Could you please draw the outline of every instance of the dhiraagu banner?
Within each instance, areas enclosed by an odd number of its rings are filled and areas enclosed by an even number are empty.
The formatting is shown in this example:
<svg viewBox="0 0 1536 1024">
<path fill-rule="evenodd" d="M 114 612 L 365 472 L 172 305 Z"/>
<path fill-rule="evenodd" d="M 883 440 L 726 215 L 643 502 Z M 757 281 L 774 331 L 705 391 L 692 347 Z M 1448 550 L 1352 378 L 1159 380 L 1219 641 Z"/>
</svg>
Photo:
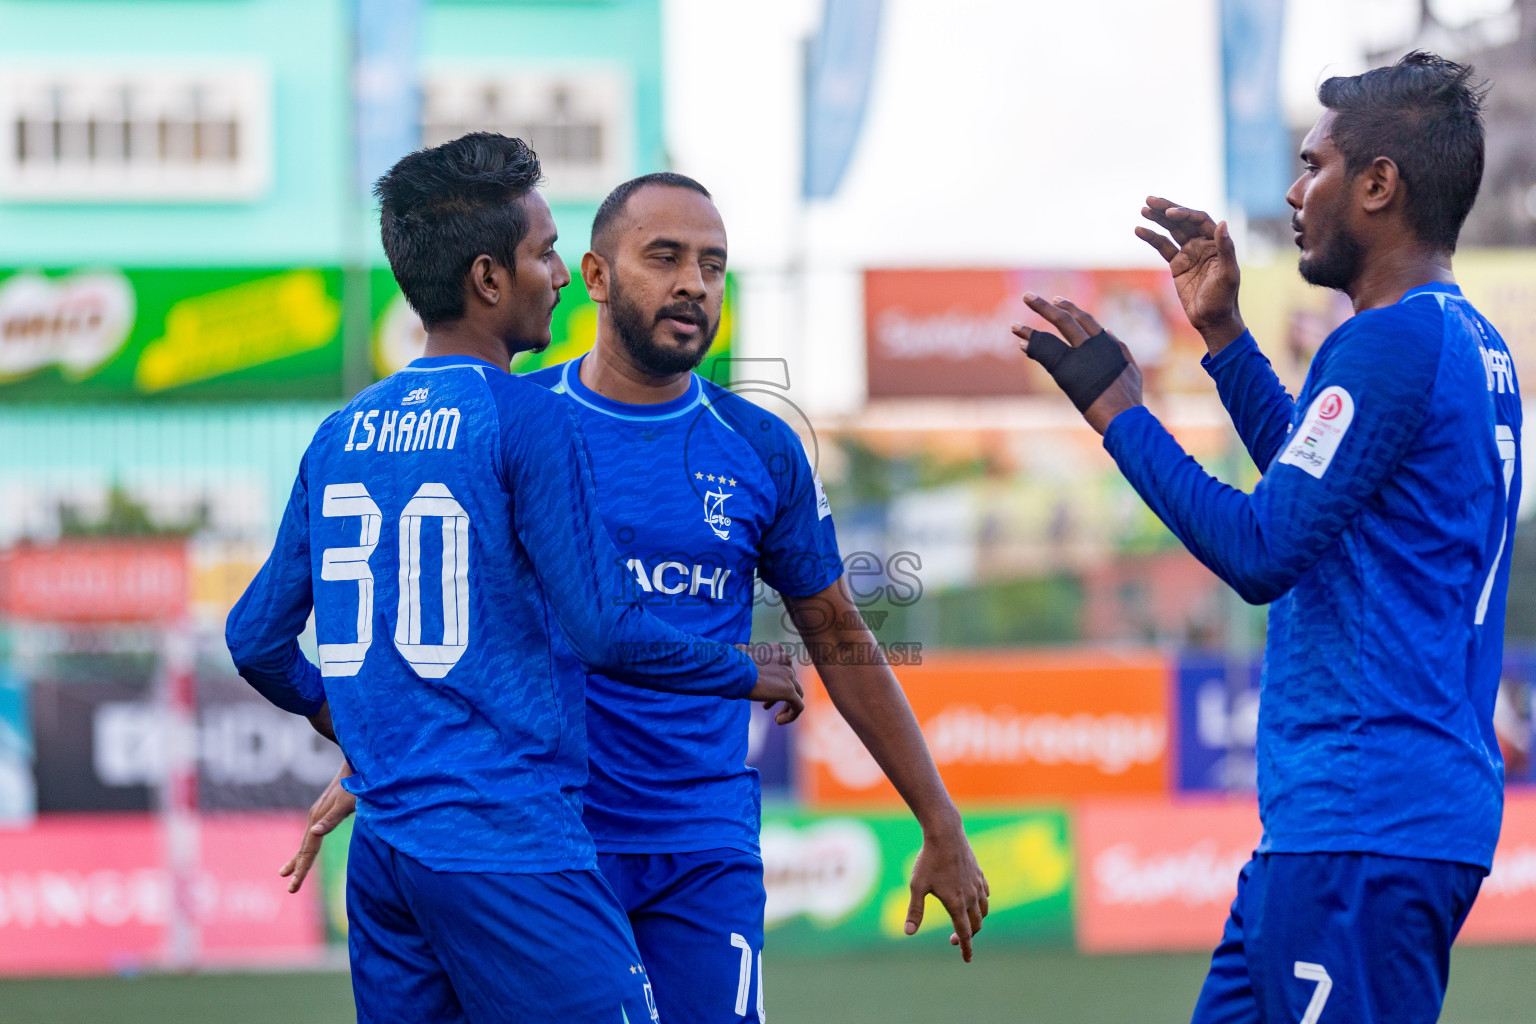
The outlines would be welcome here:
<svg viewBox="0 0 1536 1024">
<path fill-rule="evenodd" d="M 165 269 L 102 269 L 0 271 L 0 395 L 7 399 L 70 401 L 147 397 L 183 399 L 340 396 L 341 357 L 341 271 L 313 268 Z"/>
<path fill-rule="evenodd" d="M 909 901 L 908 880 L 921 844 L 920 826 L 908 815 L 768 813 L 763 817 L 762 844 L 767 894 L 765 947 L 770 951 L 827 950 L 903 943 L 944 947 L 953 928 L 944 907 L 932 896 L 928 899 L 922 928 L 914 938 L 903 933 Z M 1074 860 L 1067 814 L 1061 809 L 1043 808 L 1020 811 L 966 814 L 964 824 L 991 889 L 990 908 L 980 943 L 1071 943 Z"/>
<path fill-rule="evenodd" d="M 425 341 L 425 332 L 419 319 L 405 301 L 388 269 L 374 270 L 371 281 L 371 293 L 374 323 L 372 339 L 372 363 L 375 376 L 382 377 L 399 369 L 422 354 Z M 597 307 L 588 296 L 578 274 L 580 269 L 573 265 L 573 282 L 563 290 L 552 320 L 552 344 L 542 353 L 522 353 L 513 359 L 513 372 L 524 372 L 564 362 L 580 356 L 591 348 L 597 329 Z M 709 356 L 698 370 L 702 375 L 721 384 L 727 383 L 722 366 L 717 377 L 714 361 L 729 357 L 733 341 L 736 286 L 734 276 L 727 274 L 725 299 L 719 330 Z"/>
</svg>

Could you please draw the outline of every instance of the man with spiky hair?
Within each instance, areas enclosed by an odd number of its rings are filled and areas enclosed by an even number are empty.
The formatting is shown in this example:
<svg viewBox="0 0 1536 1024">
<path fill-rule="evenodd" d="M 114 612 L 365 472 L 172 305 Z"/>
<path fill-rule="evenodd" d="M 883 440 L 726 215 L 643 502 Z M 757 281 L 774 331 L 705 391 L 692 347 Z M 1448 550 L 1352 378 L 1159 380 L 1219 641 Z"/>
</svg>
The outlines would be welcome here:
<svg viewBox="0 0 1536 1024">
<path fill-rule="evenodd" d="M 1424 1024 L 1437 1020 L 1448 981 L 1449 951 L 1492 862 L 1501 824 L 1503 768 L 1492 720 L 1500 673 L 1511 543 L 1520 498 L 1522 411 L 1513 362 L 1499 334 L 1459 291 L 1451 269 L 1459 232 L 1477 194 L 1484 164 L 1483 93 L 1468 67 L 1418 51 L 1360 76 L 1328 78 L 1318 90 L 1324 111 L 1302 144 L 1303 171 L 1288 193 L 1304 279 L 1348 294 L 1355 312 L 1319 349 L 1297 398 L 1287 393 L 1244 325 L 1238 306 L 1239 267 L 1227 227 L 1201 212 L 1150 197 L 1142 215 L 1164 230 L 1137 230 L 1168 262 L 1184 311 L 1209 347 L 1205 365 L 1262 478 L 1251 495 L 1219 483 L 1193 461 L 1141 402 L 1141 376 L 1127 352 L 1087 313 L 1066 300 L 1026 295 L 1026 303 L 1066 339 L 1017 325 L 1014 330 L 1073 400 L 1138 493 L 1194 554 L 1249 602 L 1270 604 L 1257 742 L 1262 843 L 1239 877 L 1237 897 L 1194 1013 L 1195 1023 Z"/>
<path fill-rule="evenodd" d="M 305 715 L 340 744 L 354 772 L 344 781 L 359 809 L 349 857 L 347 899 L 354 993 L 360 1022 L 639 1024 L 657 1019 L 654 1000 L 628 921 L 598 869 L 579 801 L 587 767 L 583 710 L 587 668 L 631 685 L 702 695 L 785 702 L 784 721 L 804 707 L 792 667 L 782 654 L 760 666 L 731 646 L 681 632 L 649 613 L 622 588 L 617 559 L 594 496 L 589 452 L 567 402 L 507 372 L 512 354 L 549 345 L 551 314 L 571 276 L 555 251 L 556 234 L 534 154 L 519 140 L 481 132 L 407 156 L 378 182 L 384 246 L 398 283 L 427 328 L 426 356 L 362 392 L 320 426 L 303 458 L 272 554 L 228 618 L 227 643 L 240 674 L 279 708 Z M 313 607 L 320 665 L 311 664 L 296 644 Z"/>
</svg>

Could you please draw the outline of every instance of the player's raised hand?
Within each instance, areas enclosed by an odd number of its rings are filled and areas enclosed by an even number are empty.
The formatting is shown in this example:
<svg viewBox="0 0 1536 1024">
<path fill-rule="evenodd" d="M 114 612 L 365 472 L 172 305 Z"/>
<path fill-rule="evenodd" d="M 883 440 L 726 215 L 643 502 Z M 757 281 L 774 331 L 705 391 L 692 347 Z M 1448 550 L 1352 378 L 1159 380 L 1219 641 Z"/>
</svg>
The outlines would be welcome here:
<svg viewBox="0 0 1536 1024">
<path fill-rule="evenodd" d="M 935 835 L 926 835 L 913 868 L 910 884 L 911 895 L 905 929 L 907 935 L 915 934 L 923 922 L 925 897 L 931 893 L 941 902 L 950 916 L 955 930 L 950 939 L 951 944 L 959 946 L 964 962 L 971 962 L 973 955 L 973 936 L 981 930 L 988 908 L 989 887 L 959 822 L 952 829 Z"/>
<path fill-rule="evenodd" d="M 759 644 L 748 646 L 737 644 L 738 648 L 748 651 L 757 665 L 758 677 L 757 684 L 749 695 L 749 699 L 763 702 L 764 709 L 771 709 L 780 702 L 784 705 L 774 717 L 781 726 L 791 723 L 803 712 L 805 704 L 803 687 L 795 670 L 789 649 L 781 644 Z"/>
<path fill-rule="evenodd" d="M 305 834 L 298 851 L 279 871 L 281 877 L 291 877 L 289 892 L 295 893 L 299 891 L 318 854 L 325 836 L 335 829 L 344 819 L 355 811 L 357 798 L 342 787 L 341 780 L 353 773 L 350 765 L 344 761 L 339 771 L 310 809 Z"/>
<path fill-rule="evenodd" d="M 1061 337 L 1017 323 L 1011 327 L 1026 355 L 1043 366 L 1101 436 L 1117 414 L 1142 403 L 1142 372 L 1127 347 L 1099 324 L 1093 316 L 1062 297 L 1047 300 L 1029 291 L 1023 297 L 1027 306 L 1061 332 Z"/>
<path fill-rule="evenodd" d="M 1179 298 L 1189 322 L 1201 333 L 1213 355 L 1242 334 L 1245 329 L 1238 307 L 1240 273 L 1233 242 L 1226 222 L 1216 222 L 1206 212 L 1178 206 L 1166 199 L 1149 196 L 1141 215 L 1166 230 L 1168 236 L 1146 226 L 1136 227 L 1135 233 L 1155 249 L 1169 264 Z"/>
</svg>

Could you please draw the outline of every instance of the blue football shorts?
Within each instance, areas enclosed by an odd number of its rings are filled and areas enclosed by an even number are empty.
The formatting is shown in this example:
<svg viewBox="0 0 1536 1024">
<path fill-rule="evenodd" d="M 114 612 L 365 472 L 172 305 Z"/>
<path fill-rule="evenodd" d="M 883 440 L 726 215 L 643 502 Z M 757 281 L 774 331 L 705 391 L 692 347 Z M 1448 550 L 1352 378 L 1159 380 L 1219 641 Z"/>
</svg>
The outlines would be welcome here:
<svg viewBox="0 0 1536 1024">
<path fill-rule="evenodd" d="M 728 848 L 696 852 L 661 854 L 599 854 L 599 866 L 628 915 L 640 954 L 646 964 L 663 1024 L 759 1024 L 763 1021 L 762 956 L 765 902 L 762 860 L 757 855 Z"/>
<path fill-rule="evenodd" d="M 347 902 L 354 997 L 359 1024 L 654 1024 L 659 1018 L 649 981 L 625 917 L 600 871 L 512 874 L 433 871 L 380 840 L 361 819 L 354 826 L 348 860 Z"/>
<path fill-rule="evenodd" d="M 1193 1015 L 1193 1024 L 1430 1024 L 1438 1019 L 1447 987 L 1450 948 L 1475 899 L 1485 873 L 1481 867 L 1458 863 L 1354 853 L 1324 854 L 1256 854 L 1240 873 L 1237 894 Z"/>
</svg>

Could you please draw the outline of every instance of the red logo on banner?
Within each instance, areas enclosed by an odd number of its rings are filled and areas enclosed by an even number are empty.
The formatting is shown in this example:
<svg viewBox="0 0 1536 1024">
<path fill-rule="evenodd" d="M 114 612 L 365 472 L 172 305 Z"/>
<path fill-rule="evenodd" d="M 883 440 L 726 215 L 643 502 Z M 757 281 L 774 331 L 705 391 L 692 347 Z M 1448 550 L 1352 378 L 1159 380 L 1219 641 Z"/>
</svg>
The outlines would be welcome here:
<svg viewBox="0 0 1536 1024">
<path fill-rule="evenodd" d="M 189 585 L 186 549 L 182 541 L 70 541 L 52 545 L 19 547 L 0 558 L 0 609 L 17 618 L 64 622 L 163 622 L 179 618 L 187 610 Z"/>
</svg>

